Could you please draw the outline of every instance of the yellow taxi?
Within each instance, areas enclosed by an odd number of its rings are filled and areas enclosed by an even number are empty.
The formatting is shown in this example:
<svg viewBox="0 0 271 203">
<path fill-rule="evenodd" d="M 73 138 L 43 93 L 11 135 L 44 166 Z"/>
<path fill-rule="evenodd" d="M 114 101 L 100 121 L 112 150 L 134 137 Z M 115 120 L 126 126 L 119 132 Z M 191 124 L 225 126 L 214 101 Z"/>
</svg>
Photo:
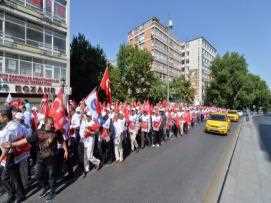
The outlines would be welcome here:
<svg viewBox="0 0 271 203">
<path fill-rule="evenodd" d="M 240 118 L 240 116 L 238 112 L 239 111 L 233 110 L 229 110 L 227 114 L 227 115 L 231 121 L 236 122 L 238 122 Z"/>
<path fill-rule="evenodd" d="M 205 132 L 211 132 L 220 134 L 225 135 L 227 135 L 230 129 L 231 124 L 230 120 L 227 115 L 226 113 L 211 113 L 207 119 L 205 126 Z"/>
</svg>

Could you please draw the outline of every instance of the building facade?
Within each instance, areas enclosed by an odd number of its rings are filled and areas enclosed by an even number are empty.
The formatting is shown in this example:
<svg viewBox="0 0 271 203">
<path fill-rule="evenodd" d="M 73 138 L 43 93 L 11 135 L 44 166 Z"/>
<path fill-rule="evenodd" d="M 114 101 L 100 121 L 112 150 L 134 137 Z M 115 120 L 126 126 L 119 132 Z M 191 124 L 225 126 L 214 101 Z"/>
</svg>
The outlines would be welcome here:
<svg viewBox="0 0 271 203">
<path fill-rule="evenodd" d="M 65 85 L 65 90 L 68 95 L 70 92 L 70 59 L 69 40 L 70 36 L 69 32 L 70 0 L 2 0 L 0 3 L 0 88 L 0 94 L 3 95 L 10 92 L 15 96 L 39 97 L 44 94 L 49 94 L 54 95 L 58 87 Z"/>
<path fill-rule="evenodd" d="M 131 30 L 128 34 L 128 44 L 135 45 L 140 48 L 148 50 L 152 54 L 153 58 L 152 70 L 163 80 L 175 78 L 183 75 L 190 80 L 192 85 L 195 90 L 195 97 L 194 104 L 202 104 L 204 99 L 206 88 L 210 79 L 210 73 L 209 68 L 217 53 L 217 52 L 213 45 L 204 38 L 200 37 L 189 41 L 179 41 L 171 34 L 167 26 L 161 24 L 158 18 L 154 17 Z"/>
<path fill-rule="evenodd" d="M 161 24 L 158 18 L 153 17 L 144 23 L 138 26 L 131 30 L 128 34 L 128 44 L 135 45 L 140 48 L 148 50 L 152 54 L 153 58 L 152 69 L 162 80 L 166 80 L 167 78 L 171 79 L 180 76 L 182 73 L 181 52 L 184 43 L 177 40 L 170 32 L 169 28 L 165 25 Z"/>
<path fill-rule="evenodd" d="M 189 61 L 190 62 L 188 67 L 187 67 L 189 71 L 189 78 L 193 87 L 195 91 L 195 98 L 194 103 L 197 104 L 203 104 L 206 93 L 206 89 L 211 78 L 210 77 L 210 66 L 217 54 L 217 51 L 212 44 L 203 37 L 200 37 L 186 42 L 186 46 L 189 51 L 189 56 L 187 56 Z"/>
</svg>

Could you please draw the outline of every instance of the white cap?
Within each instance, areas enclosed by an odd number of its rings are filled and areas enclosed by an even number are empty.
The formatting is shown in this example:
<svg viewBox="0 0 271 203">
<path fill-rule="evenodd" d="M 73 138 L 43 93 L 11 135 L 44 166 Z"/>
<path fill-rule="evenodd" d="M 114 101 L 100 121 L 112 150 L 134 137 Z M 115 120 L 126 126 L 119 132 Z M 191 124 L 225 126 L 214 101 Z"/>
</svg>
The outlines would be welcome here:
<svg viewBox="0 0 271 203">
<path fill-rule="evenodd" d="M 32 111 L 37 111 L 37 107 L 35 106 L 33 106 L 32 109 Z"/>
<path fill-rule="evenodd" d="M 16 118 L 14 119 L 21 120 L 22 120 L 24 116 L 23 117 L 23 113 L 19 112 L 17 112 L 14 117 Z"/>
<path fill-rule="evenodd" d="M 80 113 L 81 112 L 81 108 L 80 107 L 76 107 L 75 111 Z"/>
<path fill-rule="evenodd" d="M 90 117 L 91 115 L 92 117 L 92 115 L 90 111 L 89 111 L 85 114 Z"/>
</svg>

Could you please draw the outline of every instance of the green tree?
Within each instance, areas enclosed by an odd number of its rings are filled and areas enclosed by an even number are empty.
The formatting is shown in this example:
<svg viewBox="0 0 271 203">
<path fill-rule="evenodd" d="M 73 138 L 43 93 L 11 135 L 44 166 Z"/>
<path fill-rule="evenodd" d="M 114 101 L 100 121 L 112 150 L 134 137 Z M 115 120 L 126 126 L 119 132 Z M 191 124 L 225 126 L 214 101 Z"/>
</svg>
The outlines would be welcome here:
<svg viewBox="0 0 271 203">
<path fill-rule="evenodd" d="M 158 103 L 158 102 L 166 99 L 167 97 L 167 87 L 165 83 L 158 78 L 155 78 L 152 83 L 151 90 L 150 88 L 149 100 L 153 103 Z"/>
<path fill-rule="evenodd" d="M 121 72 L 119 68 L 111 66 L 109 70 L 110 70 L 110 76 L 112 97 L 114 101 L 118 100 L 119 101 L 125 101 L 127 96 L 127 93 L 122 84 L 121 79 Z"/>
<path fill-rule="evenodd" d="M 120 83 L 122 87 L 127 99 L 133 99 L 142 101 L 149 98 L 152 84 L 155 80 L 154 74 L 151 70 L 152 59 L 152 55 L 148 51 L 137 48 L 139 47 L 128 45 L 121 45 L 117 57 L 117 65 L 119 69 L 121 78 Z"/>
<path fill-rule="evenodd" d="M 99 76 L 103 73 L 106 67 L 106 58 L 103 50 L 99 46 L 93 47 L 89 41 L 85 37 L 83 34 L 78 34 L 78 36 L 74 36 L 71 45 L 71 76 L 72 98 L 78 101 L 87 96 L 92 89 L 99 85 L 99 81 L 98 80 Z"/>
<path fill-rule="evenodd" d="M 270 91 L 266 83 L 258 76 L 252 74 L 248 72 L 247 64 L 245 58 L 237 53 L 227 53 L 221 57 L 219 56 L 214 60 L 210 68 L 211 74 L 212 79 L 207 89 L 206 100 L 206 104 L 213 104 L 221 107 L 225 107 L 233 109 L 242 109 L 247 107 L 251 108 L 254 106 L 257 108 L 264 107 L 262 108 L 267 108 L 269 104 L 270 98 Z"/>
<path fill-rule="evenodd" d="M 194 99 L 194 94 L 195 92 L 191 85 L 190 81 L 185 79 L 184 75 L 180 77 L 175 79 L 171 81 L 169 85 L 170 87 L 170 99 L 174 101 L 189 103 L 192 103 Z"/>
</svg>

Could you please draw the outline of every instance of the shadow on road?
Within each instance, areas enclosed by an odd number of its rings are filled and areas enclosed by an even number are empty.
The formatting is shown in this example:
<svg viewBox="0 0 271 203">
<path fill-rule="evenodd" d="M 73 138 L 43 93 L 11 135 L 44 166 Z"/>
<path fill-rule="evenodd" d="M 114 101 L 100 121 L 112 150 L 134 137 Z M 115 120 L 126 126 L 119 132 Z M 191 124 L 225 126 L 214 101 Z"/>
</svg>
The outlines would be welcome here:
<svg viewBox="0 0 271 203">
<path fill-rule="evenodd" d="M 269 161 L 271 161 L 271 118 L 271 114 L 265 115 L 262 119 L 256 120 L 257 130 L 258 130 L 261 142 L 261 149 L 267 153 L 268 155 Z M 265 121 L 270 121 L 266 123 Z"/>
</svg>

